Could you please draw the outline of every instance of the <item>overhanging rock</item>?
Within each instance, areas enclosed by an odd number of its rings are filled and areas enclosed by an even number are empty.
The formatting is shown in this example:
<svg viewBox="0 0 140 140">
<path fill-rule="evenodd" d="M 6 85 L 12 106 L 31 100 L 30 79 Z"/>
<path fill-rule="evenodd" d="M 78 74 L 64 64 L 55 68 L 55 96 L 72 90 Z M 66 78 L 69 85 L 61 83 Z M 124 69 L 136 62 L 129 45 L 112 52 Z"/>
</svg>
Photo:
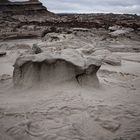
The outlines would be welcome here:
<svg viewBox="0 0 140 140">
<path fill-rule="evenodd" d="M 14 70 L 13 77 L 14 85 L 20 87 L 31 87 L 35 85 L 46 84 L 46 85 L 53 84 L 57 84 L 71 81 L 79 83 L 81 85 L 91 85 L 93 86 L 98 85 L 98 79 L 96 75 L 96 73 L 100 67 L 102 62 L 102 59 L 96 59 L 96 57 L 84 56 L 80 53 L 77 51 L 73 49 L 66 49 L 56 53 L 48 52 L 44 52 L 40 54 L 34 55 L 28 55 L 22 56 L 17 59 L 15 64 L 14 66 Z"/>
</svg>

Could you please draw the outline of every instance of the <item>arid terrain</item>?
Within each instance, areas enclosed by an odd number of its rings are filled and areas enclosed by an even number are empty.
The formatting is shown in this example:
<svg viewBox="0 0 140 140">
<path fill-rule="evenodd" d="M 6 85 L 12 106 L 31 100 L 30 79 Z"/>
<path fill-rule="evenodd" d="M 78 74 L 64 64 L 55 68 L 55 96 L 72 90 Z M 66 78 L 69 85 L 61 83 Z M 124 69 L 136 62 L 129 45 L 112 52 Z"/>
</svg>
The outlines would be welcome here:
<svg viewBox="0 0 140 140">
<path fill-rule="evenodd" d="M 19 3 L 12 3 L 0 4 L 0 16 L 0 140 L 140 140 L 140 16 L 136 15 L 106 14 L 54 14 L 50 12 L 39 2 L 27 2 Z M 27 10 L 23 12 L 21 7 L 26 5 Z"/>
</svg>

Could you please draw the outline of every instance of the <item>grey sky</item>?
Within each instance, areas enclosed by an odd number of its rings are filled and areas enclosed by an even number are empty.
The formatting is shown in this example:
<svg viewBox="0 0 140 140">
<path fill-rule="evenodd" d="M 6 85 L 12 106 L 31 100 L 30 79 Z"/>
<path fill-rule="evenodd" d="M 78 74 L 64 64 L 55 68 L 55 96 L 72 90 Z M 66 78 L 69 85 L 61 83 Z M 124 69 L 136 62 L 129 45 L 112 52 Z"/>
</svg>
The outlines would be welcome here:
<svg viewBox="0 0 140 140">
<path fill-rule="evenodd" d="M 74 13 L 72 12 L 81 13 L 95 13 L 99 12 L 106 13 L 127 13 L 136 14 L 140 14 L 140 0 L 40 0 L 48 9 L 49 10 L 53 12 L 60 13 Z"/>
<path fill-rule="evenodd" d="M 140 14 L 140 0 L 39 0 L 41 1 L 46 5 L 48 9 L 54 12 L 75 12 L 84 13 L 101 12 L 107 12 L 124 13 L 130 13 L 135 14 L 133 13 Z"/>
</svg>

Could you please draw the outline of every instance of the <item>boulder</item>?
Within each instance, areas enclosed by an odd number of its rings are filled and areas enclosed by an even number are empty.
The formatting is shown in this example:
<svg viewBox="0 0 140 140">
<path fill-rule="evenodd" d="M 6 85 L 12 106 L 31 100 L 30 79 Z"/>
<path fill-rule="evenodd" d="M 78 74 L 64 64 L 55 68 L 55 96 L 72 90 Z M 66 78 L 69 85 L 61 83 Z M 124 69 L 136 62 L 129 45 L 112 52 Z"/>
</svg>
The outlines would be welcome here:
<svg viewBox="0 0 140 140">
<path fill-rule="evenodd" d="M 98 84 L 98 79 L 96 75 L 96 73 L 100 67 L 102 63 L 102 59 L 90 56 L 84 56 L 80 53 L 77 51 L 73 49 L 65 49 L 59 52 L 44 52 L 36 55 L 32 55 L 26 54 L 28 55 L 20 56 L 16 61 L 14 67 L 13 79 L 15 87 L 16 86 L 27 87 L 31 87 L 34 85 L 39 85 L 43 83 L 47 84 L 48 85 L 57 84 L 70 81 L 76 82 L 81 85 L 87 85 L 89 84 L 93 86 Z"/>
<path fill-rule="evenodd" d="M 32 50 L 33 54 L 37 54 L 42 53 L 42 49 L 36 44 L 33 44 Z"/>
</svg>

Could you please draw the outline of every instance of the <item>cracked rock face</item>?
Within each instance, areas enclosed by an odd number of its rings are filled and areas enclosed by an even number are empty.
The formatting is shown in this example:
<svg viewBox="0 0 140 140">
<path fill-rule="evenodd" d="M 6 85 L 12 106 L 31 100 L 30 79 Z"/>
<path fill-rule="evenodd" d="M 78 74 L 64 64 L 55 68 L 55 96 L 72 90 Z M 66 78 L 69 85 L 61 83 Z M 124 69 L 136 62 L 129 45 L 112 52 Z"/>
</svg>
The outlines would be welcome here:
<svg viewBox="0 0 140 140">
<path fill-rule="evenodd" d="M 13 81 L 15 86 L 28 87 L 30 87 L 37 84 L 38 85 L 44 83 L 48 85 L 51 84 L 55 84 L 72 81 L 77 83 L 81 85 L 86 85 L 90 84 L 92 86 L 97 86 L 98 84 L 98 79 L 96 75 L 96 73 L 100 67 L 102 62 L 102 58 L 98 58 L 90 56 L 84 56 L 83 54 L 76 50 L 72 49 L 65 49 L 60 52 L 54 52 L 56 53 L 48 52 L 44 52 L 40 54 L 34 55 L 27 55 L 21 56 L 17 59 L 15 64 L 14 67 Z"/>
</svg>

